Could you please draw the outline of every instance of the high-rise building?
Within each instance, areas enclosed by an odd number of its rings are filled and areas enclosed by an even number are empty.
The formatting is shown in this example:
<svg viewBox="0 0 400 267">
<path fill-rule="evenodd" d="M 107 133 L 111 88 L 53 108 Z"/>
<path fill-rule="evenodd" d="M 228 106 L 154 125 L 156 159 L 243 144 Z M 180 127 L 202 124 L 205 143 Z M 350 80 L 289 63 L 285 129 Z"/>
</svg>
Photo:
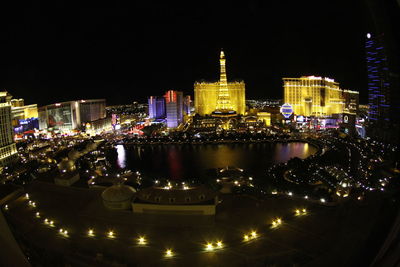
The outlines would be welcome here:
<svg viewBox="0 0 400 267">
<path fill-rule="evenodd" d="M 106 103 L 105 99 L 93 99 L 91 100 L 87 100 L 71 101 L 53 104 L 45 106 L 39 108 L 39 125 L 40 129 L 49 129 L 49 128 L 63 131 L 67 131 L 75 129 L 83 129 L 87 123 L 89 123 L 106 118 Z"/>
<path fill-rule="evenodd" d="M 228 82 L 226 71 L 226 61 L 224 52 L 222 50 L 220 56 L 220 81 L 212 83 L 206 82 L 195 82 L 194 87 L 194 98 L 195 112 L 202 116 L 211 114 L 216 111 L 222 112 L 229 111 L 233 111 L 237 114 L 243 115 L 245 112 L 245 84 L 243 81 L 233 82 Z"/>
<path fill-rule="evenodd" d="M 181 122 L 182 124 L 183 118 L 183 93 L 178 91 L 170 90 L 168 91 L 167 91 L 165 95 L 166 109 L 166 115 L 167 127 L 170 128 L 174 128 L 178 127 Z"/>
<path fill-rule="evenodd" d="M 12 122 L 11 107 L 9 94 L 6 92 L 0 92 L 0 166 L 2 167 L 8 164 L 17 158 L 17 152 L 16 145 L 14 141 Z"/>
<path fill-rule="evenodd" d="M 184 95 L 183 103 L 184 111 L 184 115 L 189 115 L 191 114 L 192 102 L 190 95 L 186 95 L 185 97 Z"/>
<path fill-rule="evenodd" d="M 166 116 L 166 106 L 165 99 L 164 97 L 154 96 L 150 96 L 148 99 L 149 118 L 154 119 L 164 119 Z"/>
<path fill-rule="evenodd" d="M 356 112 L 358 108 L 358 101 L 359 93 L 355 91 L 340 89 L 339 84 L 332 79 L 312 76 L 303 76 L 300 78 L 283 78 L 284 88 L 284 102 L 290 104 L 293 108 L 293 113 L 297 115 L 322 117 L 326 116 L 330 116 L 333 114 L 340 114 L 344 112 Z"/>
<path fill-rule="evenodd" d="M 369 115 L 369 120 L 374 123 L 386 121 L 390 120 L 389 116 L 390 106 L 390 94 L 389 73 L 387 63 L 387 59 L 381 36 L 368 33 L 366 36 L 366 41 L 365 45 L 368 80 L 368 93 Z"/>
</svg>

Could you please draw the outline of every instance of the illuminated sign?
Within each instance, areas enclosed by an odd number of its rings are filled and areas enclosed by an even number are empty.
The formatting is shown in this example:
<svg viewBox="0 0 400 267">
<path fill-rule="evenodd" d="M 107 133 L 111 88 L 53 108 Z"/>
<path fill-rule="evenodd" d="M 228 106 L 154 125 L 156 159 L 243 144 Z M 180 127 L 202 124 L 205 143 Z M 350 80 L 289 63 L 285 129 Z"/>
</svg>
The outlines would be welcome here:
<svg viewBox="0 0 400 267">
<path fill-rule="evenodd" d="M 293 114 L 293 107 L 289 104 L 286 103 L 282 105 L 280 109 L 281 114 L 287 119 Z"/>
</svg>

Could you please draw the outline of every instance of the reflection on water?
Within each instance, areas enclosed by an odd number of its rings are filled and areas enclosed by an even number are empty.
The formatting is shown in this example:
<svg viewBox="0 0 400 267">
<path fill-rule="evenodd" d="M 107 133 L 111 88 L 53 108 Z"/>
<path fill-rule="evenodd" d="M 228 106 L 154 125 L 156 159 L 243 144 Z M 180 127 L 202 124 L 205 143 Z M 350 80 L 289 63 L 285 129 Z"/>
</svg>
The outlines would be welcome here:
<svg viewBox="0 0 400 267">
<path fill-rule="evenodd" d="M 240 144 L 213 144 L 195 145 L 185 144 L 179 145 L 135 146 L 125 148 L 121 145 L 117 146 L 118 157 L 116 165 L 121 168 L 127 167 L 133 170 L 138 170 L 144 174 L 156 178 L 183 179 L 190 179 L 204 176 L 205 170 L 214 168 L 218 168 L 228 166 L 234 166 L 242 168 L 254 175 L 260 175 L 265 174 L 265 170 L 272 164 L 281 162 L 285 162 L 294 157 L 305 158 L 315 153 L 318 150 L 313 146 L 306 143 L 262 143 Z"/>
<path fill-rule="evenodd" d="M 126 166 L 126 156 L 125 149 L 123 145 L 118 145 L 116 146 L 118 155 L 117 162 L 117 164 L 119 168 L 125 168 Z"/>
</svg>

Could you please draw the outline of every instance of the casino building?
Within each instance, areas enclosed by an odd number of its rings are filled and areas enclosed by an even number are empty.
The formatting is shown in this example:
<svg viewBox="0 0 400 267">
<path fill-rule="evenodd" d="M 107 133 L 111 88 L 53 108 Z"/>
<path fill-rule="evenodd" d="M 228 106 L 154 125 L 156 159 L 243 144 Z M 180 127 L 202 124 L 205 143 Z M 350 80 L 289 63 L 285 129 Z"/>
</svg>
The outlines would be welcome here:
<svg viewBox="0 0 400 267">
<path fill-rule="evenodd" d="M 103 122 L 106 118 L 106 103 L 105 99 L 94 99 L 88 100 L 71 101 L 53 104 L 45 106 L 39 108 L 39 125 L 40 129 L 54 129 L 62 131 L 66 131 L 85 128 L 88 123 L 94 128 L 98 123 L 103 126 Z M 105 124 L 111 124 L 111 121 Z"/>
<path fill-rule="evenodd" d="M 220 81 L 212 83 L 208 82 L 195 82 L 194 87 L 194 100 L 195 112 L 201 116 L 210 115 L 218 116 L 218 114 L 235 115 L 239 114 L 244 115 L 246 106 L 245 103 L 245 84 L 243 81 L 233 82 L 228 82 L 226 72 L 225 56 L 223 51 L 220 52 Z"/>
<path fill-rule="evenodd" d="M 334 114 L 350 113 L 354 114 L 358 111 L 359 97 L 359 92 L 355 91 L 341 89 L 338 83 L 333 80 L 334 79 L 312 76 L 303 76 L 299 78 L 283 78 L 284 92 L 284 103 L 290 104 L 293 108 L 293 113 L 296 115 L 323 117 L 328 117 Z"/>
</svg>

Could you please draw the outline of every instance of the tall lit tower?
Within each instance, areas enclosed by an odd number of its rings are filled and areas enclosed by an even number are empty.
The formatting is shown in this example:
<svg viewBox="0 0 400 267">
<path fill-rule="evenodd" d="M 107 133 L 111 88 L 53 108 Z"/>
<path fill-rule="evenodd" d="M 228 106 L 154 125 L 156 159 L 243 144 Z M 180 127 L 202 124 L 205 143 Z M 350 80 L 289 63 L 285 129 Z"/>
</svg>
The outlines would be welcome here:
<svg viewBox="0 0 400 267">
<path fill-rule="evenodd" d="M 232 107 L 229 93 L 228 86 L 226 71 L 226 66 L 225 62 L 226 62 L 225 56 L 223 51 L 221 49 L 220 58 L 220 79 L 218 95 L 217 103 L 217 107 L 216 109 L 220 111 L 225 111 L 232 110 Z"/>
<path fill-rule="evenodd" d="M 389 121 L 390 97 L 389 92 L 390 94 L 389 74 L 386 55 L 382 40 L 380 36 L 368 33 L 366 36 L 366 41 L 365 45 L 368 80 L 368 92 L 369 114 L 369 120 L 373 123 L 383 123 Z"/>
</svg>

